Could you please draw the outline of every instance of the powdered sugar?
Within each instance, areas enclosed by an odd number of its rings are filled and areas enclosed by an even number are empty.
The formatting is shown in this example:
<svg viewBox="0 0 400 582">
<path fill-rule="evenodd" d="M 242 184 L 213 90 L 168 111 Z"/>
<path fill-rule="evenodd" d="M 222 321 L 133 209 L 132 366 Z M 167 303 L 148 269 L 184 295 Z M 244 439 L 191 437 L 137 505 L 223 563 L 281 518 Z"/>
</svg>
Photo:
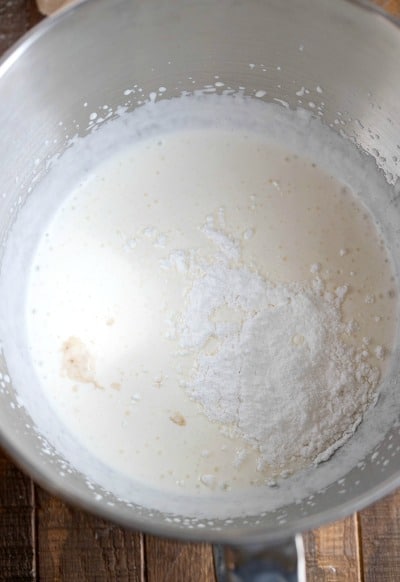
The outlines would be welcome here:
<svg viewBox="0 0 400 582">
<path fill-rule="evenodd" d="M 257 449 L 259 469 L 267 465 L 278 471 L 309 461 L 318 462 L 326 460 L 354 433 L 374 395 L 379 379 L 379 370 L 370 363 L 370 353 L 365 345 L 354 346 L 348 340 L 355 326 L 343 321 L 341 307 L 348 291 L 348 286 L 338 287 L 334 292 L 327 291 L 323 280 L 318 276 L 310 283 L 273 284 L 242 263 L 239 243 L 221 230 L 209 218 L 202 231 L 217 246 L 213 261 L 199 265 L 193 261 L 189 269 L 192 280 L 179 326 L 178 335 L 181 348 L 196 353 L 195 364 L 186 387 L 191 397 L 200 403 L 209 419 L 225 425 L 225 431 L 242 437 Z"/>
</svg>

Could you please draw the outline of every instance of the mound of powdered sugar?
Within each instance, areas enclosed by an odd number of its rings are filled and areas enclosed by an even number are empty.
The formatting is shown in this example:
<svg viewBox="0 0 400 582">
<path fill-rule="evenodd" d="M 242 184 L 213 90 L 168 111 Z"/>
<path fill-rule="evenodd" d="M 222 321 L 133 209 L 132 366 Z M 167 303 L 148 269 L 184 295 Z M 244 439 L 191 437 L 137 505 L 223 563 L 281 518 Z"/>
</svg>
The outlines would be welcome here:
<svg viewBox="0 0 400 582">
<path fill-rule="evenodd" d="M 182 350 L 195 354 L 195 364 L 186 388 L 191 397 L 201 404 L 208 418 L 223 425 L 228 433 L 241 436 L 258 451 L 259 468 L 268 465 L 279 472 L 298 463 L 325 461 L 354 433 L 367 408 L 376 397 L 379 370 L 370 363 L 370 354 L 365 345 L 358 346 L 349 341 L 355 327 L 352 322 L 343 322 L 341 307 L 348 290 L 346 285 L 328 293 L 323 281 L 316 273 L 313 281 L 302 284 L 273 284 L 241 263 L 239 243 L 214 226 L 213 220 L 209 217 L 203 231 L 216 247 L 216 252 L 211 261 L 195 262 L 192 255 L 187 261 L 187 273 L 190 285 L 176 331 Z"/>
</svg>

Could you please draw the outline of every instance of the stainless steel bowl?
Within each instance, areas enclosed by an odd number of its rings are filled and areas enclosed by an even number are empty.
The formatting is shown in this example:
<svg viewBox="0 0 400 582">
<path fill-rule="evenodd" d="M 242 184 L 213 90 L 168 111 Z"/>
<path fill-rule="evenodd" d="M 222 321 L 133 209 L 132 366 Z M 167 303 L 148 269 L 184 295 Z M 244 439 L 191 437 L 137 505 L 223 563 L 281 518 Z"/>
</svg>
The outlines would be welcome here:
<svg viewBox="0 0 400 582">
<path fill-rule="evenodd" d="M 4 244 L 19 208 L 29 196 L 35 196 L 35 186 L 47 172 L 46 161 L 63 152 L 72 135 L 90 133 L 88 114 L 107 104 L 115 111 L 121 103 L 134 110 L 144 99 L 123 94 L 136 83 L 147 96 L 159 86 L 168 88 L 161 98 L 168 98 L 209 85 L 217 74 L 224 78 L 225 88 L 245 87 L 246 95 L 265 90 L 264 99 L 316 111 L 317 103 L 322 121 L 373 158 L 392 186 L 392 195 L 381 200 L 382 212 L 394 218 L 387 229 L 397 270 L 400 260 L 398 237 L 400 230 L 400 33 L 399 24 L 364 2 L 349 2 L 342 0 L 118 0 L 87 0 L 42 22 L 7 54 L 0 64 L 0 194 L 0 235 Z M 373 438 L 368 436 L 368 425 L 358 438 L 370 438 L 370 447 L 364 459 L 349 468 L 345 448 L 329 462 L 332 478 L 328 487 L 296 502 L 285 503 L 279 510 L 230 522 L 206 521 L 189 528 L 184 520 L 176 522 L 161 513 L 110 497 L 97 502 L 83 475 L 73 471 L 61 477 L 57 456 L 43 454 L 43 445 L 25 409 L 19 407 L 12 384 L 2 381 L 0 396 L 0 441 L 22 468 L 45 487 L 75 504 L 125 526 L 189 540 L 201 539 L 236 544 L 243 542 L 273 542 L 344 516 L 382 497 L 400 484 L 400 403 L 396 393 L 400 387 L 398 368 L 400 359 L 396 350 L 393 368 L 373 414 L 381 416 Z M 0 336 L 4 339 L 9 331 L 3 317 L 13 298 L 3 296 L 0 311 Z M 0 359 L 2 375 L 8 374 L 6 357 Z M 298 97 L 301 86 L 309 91 Z"/>
</svg>

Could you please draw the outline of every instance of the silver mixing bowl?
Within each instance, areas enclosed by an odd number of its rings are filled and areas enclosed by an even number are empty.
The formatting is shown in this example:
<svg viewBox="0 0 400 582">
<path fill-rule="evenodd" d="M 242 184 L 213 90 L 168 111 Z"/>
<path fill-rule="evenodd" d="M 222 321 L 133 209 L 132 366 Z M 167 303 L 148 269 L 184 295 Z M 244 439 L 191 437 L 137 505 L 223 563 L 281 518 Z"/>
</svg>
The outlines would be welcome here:
<svg viewBox="0 0 400 582">
<path fill-rule="evenodd" d="M 132 110 L 161 85 L 168 90 L 157 98 L 166 99 L 214 84 L 214 74 L 223 78 L 225 89 L 243 87 L 248 95 L 265 90 L 264 100 L 293 108 L 302 107 L 319 115 L 332 130 L 352 140 L 362 151 L 373 158 L 393 190 L 381 200 L 382 215 L 392 217 L 384 227 L 398 272 L 399 268 L 400 212 L 400 24 L 365 2 L 329 0 L 87 0 L 44 21 L 20 41 L 0 62 L 0 237 L 4 244 L 15 217 L 27 198 L 35 195 L 35 186 L 47 172 L 46 161 L 63 152 L 74 134 L 83 136 L 92 130 L 88 115 L 108 104 L 115 112 L 120 104 Z M 371 437 L 363 426 L 358 437 L 371 442 L 367 452 L 354 466 L 348 466 L 346 446 L 329 461 L 332 478 L 328 487 L 273 511 L 228 522 L 208 521 L 188 527 L 188 520 L 175 521 L 155 511 L 109 497 L 97 502 L 83 475 L 75 471 L 60 475 L 61 458 L 43 453 L 43 442 L 26 410 L 20 407 L 11 382 L 7 383 L 7 354 L 0 356 L 0 441 L 16 462 L 44 487 L 71 502 L 124 526 L 187 540 L 204 540 L 234 544 L 274 544 L 295 534 L 345 516 L 377 500 L 400 485 L 400 436 L 399 359 L 396 347 L 392 367 L 373 415 L 378 419 Z M 3 322 L 12 298 L 1 296 L 0 336 L 3 341 L 11 331 Z M 125 94 L 135 83 L 143 89 L 142 95 Z"/>
</svg>

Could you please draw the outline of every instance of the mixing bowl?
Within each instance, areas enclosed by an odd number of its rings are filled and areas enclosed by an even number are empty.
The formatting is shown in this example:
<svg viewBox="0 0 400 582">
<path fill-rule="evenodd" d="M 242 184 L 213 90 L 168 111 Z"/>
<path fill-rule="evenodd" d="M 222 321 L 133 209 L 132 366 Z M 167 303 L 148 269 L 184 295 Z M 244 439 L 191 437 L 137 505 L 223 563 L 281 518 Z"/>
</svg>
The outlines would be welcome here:
<svg viewBox="0 0 400 582">
<path fill-rule="evenodd" d="M 74 139 L 95 132 L 104 124 L 150 100 L 166 99 L 195 91 L 222 93 L 241 91 L 281 107 L 306 109 L 372 159 L 390 188 L 376 194 L 376 208 L 398 272 L 400 231 L 400 31 L 398 23 L 367 3 L 341 0 L 120 0 L 86 0 L 42 22 L 7 54 L 0 64 L 0 177 L 0 216 L 1 256 L 7 244 L 8 233 L 26 200 L 35 195 L 37 185 L 62 159 L 63 151 L 74 146 Z M 276 509 L 232 520 L 201 520 L 166 514 L 121 499 L 89 482 L 84 474 L 67 466 L 52 442 L 43 438 L 43 425 L 56 422 L 45 402 L 34 402 L 26 408 L 20 404 L 20 386 L 14 386 L 7 355 L 12 342 L 21 368 L 27 356 L 18 337 L 24 328 L 24 314 L 18 312 L 16 297 L 24 290 L 10 288 L 7 279 L 10 265 L 3 261 L 1 271 L 0 335 L 3 348 L 0 359 L 0 442 L 18 464 L 43 486 L 71 502 L 124 526 L 187 540 L 203 540 L 243 547 L 232 551 L 237 566 L 219 564 L 222 577 L 228 568 L 240 567 L 250 579 L 264 559 L 269 567 L 284 556 L 293 572 L 286 579 L 295 579 L 296 561 L 290 539 L 299 532 L 348 515 L 387 494 L 400 484 L 400 447 L 399 356 L 397 344 L 379 400 L 353 439 L 318 469 L 325 485 L 314 492 L 311 473 L 270 494 L 283 497 Z M 25 241 L 13 249 L 13 262 L 22 264 Z M 276 545 L 289 539 L 283 549 Z M 259 563 L 247 563 L 256 556 Z"/>
</svg>

